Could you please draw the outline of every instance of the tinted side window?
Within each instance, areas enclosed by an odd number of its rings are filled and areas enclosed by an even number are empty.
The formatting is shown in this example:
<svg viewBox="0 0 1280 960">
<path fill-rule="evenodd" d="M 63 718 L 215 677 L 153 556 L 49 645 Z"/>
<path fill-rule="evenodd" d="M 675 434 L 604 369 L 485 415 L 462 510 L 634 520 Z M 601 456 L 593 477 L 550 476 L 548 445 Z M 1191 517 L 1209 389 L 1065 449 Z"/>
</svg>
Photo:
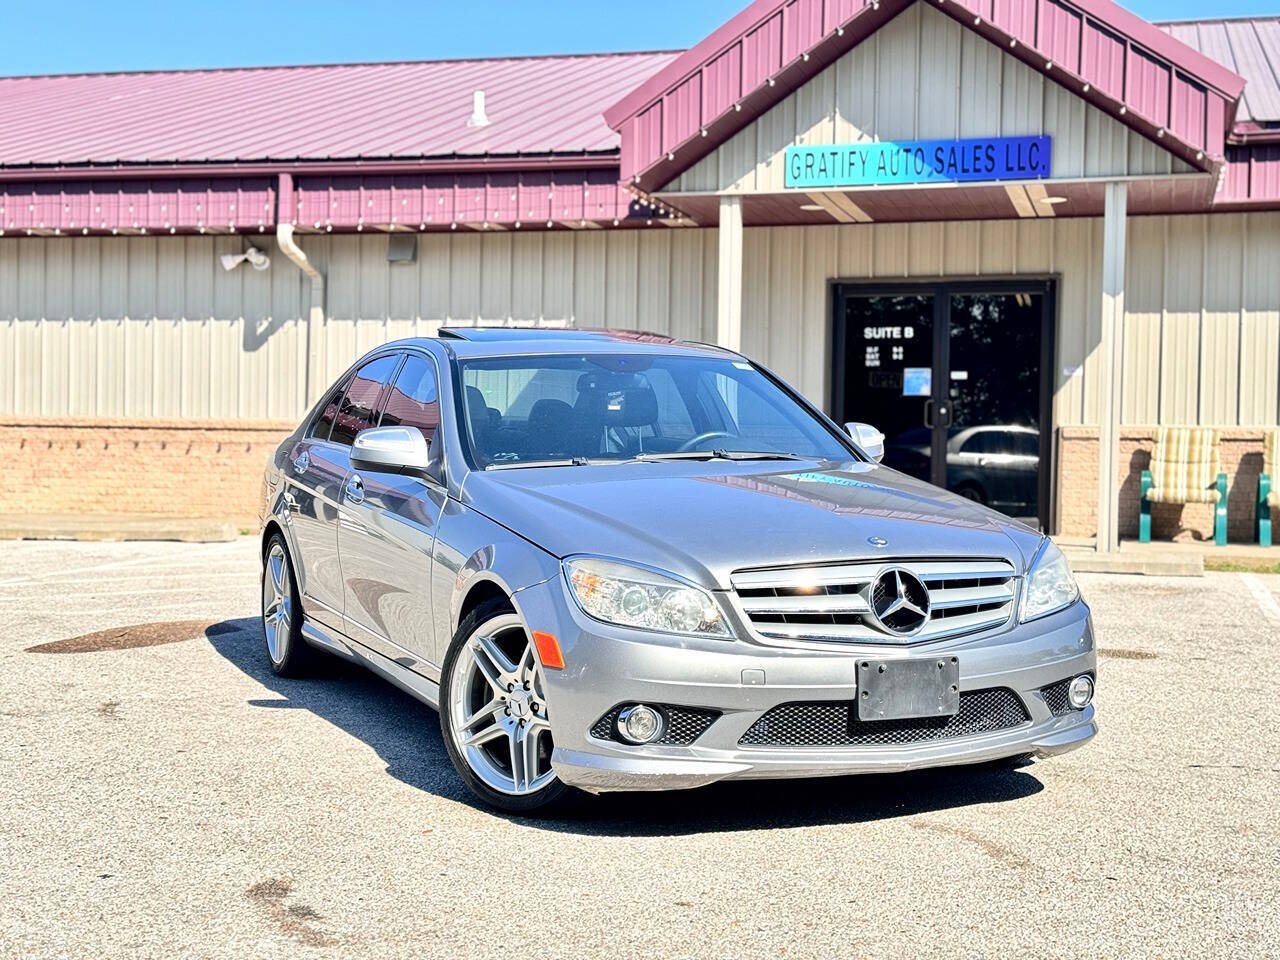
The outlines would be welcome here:
<svg viewBox="0 0 1280 960">
<path fill-rule="evenodd" d="M 991 431 L 975 433 L 965 442 L 961 452 L 968 454 L 982 454 L 998 452 L 999 438 Z"/>
<path fill-rule="evenodd" d="M 397 354 L 374 359 L 359 369 L 350 383 L 337 414 L 330 438 L 335 443 L 350 445 L 358 433 L 375 425 L 378 407 L 384 388 L 394 372 L 400 358 Z"/>
<path fill-rule="evenodd" d="M 1039 434 L 1019 432 L 1011 436 L 1010 452 L 1026 456 L 1039 456 Z"/>
<path fill-rule="evenodd" d="M 336 418 L 349 381 L 344 380 L 331 390 L 321 406 L 319 415 L 313 424 L 308 434 L 308 438 L 323 440 L 328 440 L 332 425 Z"/>
<path fill-rule="evenodd" d="M 439 426 L 440 420 L 439 400 L 434 366 L 428 359 L 415 355 L 409 355 L 391 390 L 385 405 L 381 426 L 410 426 L 419 428 L 427 440 L 431 441 Z"/>
</svg>

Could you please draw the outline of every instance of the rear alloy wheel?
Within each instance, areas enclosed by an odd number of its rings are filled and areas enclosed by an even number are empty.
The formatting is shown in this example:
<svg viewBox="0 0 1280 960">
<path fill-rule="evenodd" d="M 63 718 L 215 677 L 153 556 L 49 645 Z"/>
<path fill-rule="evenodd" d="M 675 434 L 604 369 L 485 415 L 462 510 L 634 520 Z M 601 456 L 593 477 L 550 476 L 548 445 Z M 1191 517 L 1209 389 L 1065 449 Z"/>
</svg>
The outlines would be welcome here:
<svg viewBox="0 0 1280 960">
<path fill-rule="evenodd" d="M 269 539 L 264 558 L 262 578 L 262 624 L 265 643 L 272 671 L 277 675 L 289 677 L 302 675 L 310 661 L 311 650 L 301 636 L 301 607 L 288 549 L 280 534 L 276 533 Z"/>
<path fill-rule="evenodd" d="M 529 812 L 560 798 L 565 789 L 551 768 L 552 739 L 541 666 L 521 619 L 504 600 L 484 603 L 464 620 L 453 640 L 444 667 L 440 711 L 443 736 L 452 761 L 469 787 L 487 804 L 513 812 Z"/>
</svg>

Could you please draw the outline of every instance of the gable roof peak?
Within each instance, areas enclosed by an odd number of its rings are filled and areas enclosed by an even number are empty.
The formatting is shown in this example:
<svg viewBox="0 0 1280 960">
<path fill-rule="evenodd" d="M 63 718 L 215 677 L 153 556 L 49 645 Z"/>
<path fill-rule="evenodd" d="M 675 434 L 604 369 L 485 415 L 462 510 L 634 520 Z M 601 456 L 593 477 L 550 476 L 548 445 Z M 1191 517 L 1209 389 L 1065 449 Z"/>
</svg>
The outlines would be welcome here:
<svg viewBox="0 0 1280 960">
<path fill-rule="evenodd" d="M 757 0 L 604 112 L 607 123 L 622 135 L 622 177 L 650 189 L 671 180 L 915 3 L 928 0 Z M 929 4 L 1123 122 L 1188 161 L 1208 170 L 1222 163 L 1226 137 L 1246 82 L 1237 74 L 1109 0 L 1029 0 L 1013 3 L 991 0 L 937 0 Z"/>
</svg>

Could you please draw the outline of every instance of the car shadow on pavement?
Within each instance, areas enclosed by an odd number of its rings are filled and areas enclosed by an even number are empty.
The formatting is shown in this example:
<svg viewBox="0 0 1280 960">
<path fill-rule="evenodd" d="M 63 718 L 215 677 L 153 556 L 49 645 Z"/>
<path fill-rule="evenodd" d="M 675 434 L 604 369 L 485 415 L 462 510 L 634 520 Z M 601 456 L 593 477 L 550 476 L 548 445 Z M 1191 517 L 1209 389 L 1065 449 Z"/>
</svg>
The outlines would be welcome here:
<svg viewBox="0 0 1280 960">
<path fill-rule="evenodd" d="M 302 679 L 278 678 L 269 668 L 258 618 L 240 618 L 217 623 L 205 632 L 211 646 L 231 664 L 279 696 L 250 700 L 251 705 L 267 709 L 303 709 L 311 712 L 371 746 L 386 763 L 388 774 L 413 787 L 432 794 L 473 804 L 472 796 L 458 779 L 444 748 L 436 712 L 361 666 L 327 655 L 317 656 L 312 676 Z"/>
<path fill-rule="evenodd" d="M 543 830 L 592 835 L 658 836 L 878 821 L 958 807 L 1010 802 L 1043 791 L 1042 783 L 1026 769 L 992 766 L 942 768 L 906 773 L 837 778 L 726 782 L 691 791 L 608 794 L 595 797 L 574 793 L 545 818 L 508 818 Z M 249 701 L 266 709 L 306 709 L 369 745 L 386 762 L 388 774 L 416 789 L 474 806 L 481 806 L 459 780 L 442 743 L 436 712 L 363 668 L 332 657 L 320 657 L 313 678 L 298 680 L 278 678 L 268 668 L 257 618 L 243 618 L 217 623 L 205 632 L 212 647 L 233 665 L 283 698 Z"/>
</svg>

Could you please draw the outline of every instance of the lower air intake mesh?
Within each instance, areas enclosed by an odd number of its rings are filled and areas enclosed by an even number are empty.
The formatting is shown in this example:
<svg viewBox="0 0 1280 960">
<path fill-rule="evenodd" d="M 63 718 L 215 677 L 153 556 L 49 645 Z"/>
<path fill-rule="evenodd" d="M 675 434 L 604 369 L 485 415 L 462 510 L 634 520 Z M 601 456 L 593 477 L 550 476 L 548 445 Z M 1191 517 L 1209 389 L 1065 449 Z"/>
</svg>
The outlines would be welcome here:
<svg viewBox="0 0 1280 960">
<path fill-rule="evenodd" d="M 961 693 L 959 712 L 951 717 L 866 721 L 857 720 L 855 705 L 851 702 L 833 701 L 782 704 L 772 709 L 752 725 L 738 742 L 745 746 L 798 746 L 889 745 L 944 740 L 1013 728 L 1029 721 L 1030 717 L 1020 698 L 1011 689 L 999 688 Z"/>
</svg>

